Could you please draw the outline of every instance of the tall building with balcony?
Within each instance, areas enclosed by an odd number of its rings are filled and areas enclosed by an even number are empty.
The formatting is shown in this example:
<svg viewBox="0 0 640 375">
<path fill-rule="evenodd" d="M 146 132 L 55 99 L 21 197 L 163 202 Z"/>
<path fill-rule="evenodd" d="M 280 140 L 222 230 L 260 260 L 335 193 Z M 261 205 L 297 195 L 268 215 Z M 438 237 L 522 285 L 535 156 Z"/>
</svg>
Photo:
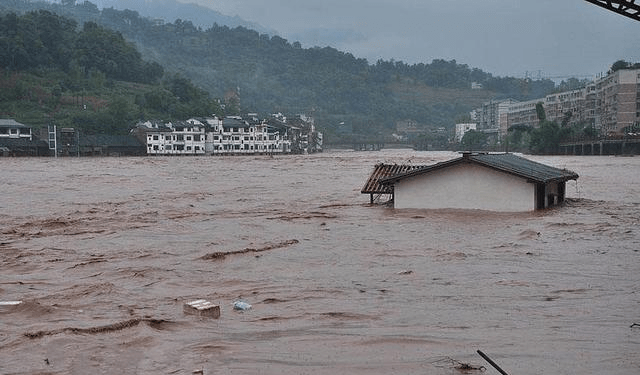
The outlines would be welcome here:
<svg viewBox="0 0 640 375">
<path fill-rule="evenodd" d="M 640 69 L 628 70 L 623 69 L 612 73 L 600 79 L 595 82 L 596 106 L 595 127 L 601 131 L 601 133 L 606 135 L 623 133 L 640 125 Z"/>
</svg>

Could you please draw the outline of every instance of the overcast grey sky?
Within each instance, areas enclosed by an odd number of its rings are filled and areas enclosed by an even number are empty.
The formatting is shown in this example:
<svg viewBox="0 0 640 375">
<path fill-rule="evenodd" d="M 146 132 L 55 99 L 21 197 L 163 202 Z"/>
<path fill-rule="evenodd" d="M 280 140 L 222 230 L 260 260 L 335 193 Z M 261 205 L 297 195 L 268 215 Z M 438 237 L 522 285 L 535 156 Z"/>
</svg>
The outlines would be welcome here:
<svg viewBox="0 0 640 375">
<path fill-rule="evenodd" d="M 614 61 L 621 59 L 640 63 L 640 22 L 611 12 L 582 0 L 325 0 L 179 0 L 207 6 L 226 15 L 235 15 L 278 31 L 279 35 L 291 42 L 298 40 L 306 47 L 329 45 L 375 63 L 378 59 L 402 61 L 412 64 L 421 62 L 429 63 L 434 59 L 452 60 L 479 68 L 494 75 L 523 77 L 527 72 L 536 76 L 541 73 L 543 77 L 590 76 L 606 71 Z"/>
</svg>

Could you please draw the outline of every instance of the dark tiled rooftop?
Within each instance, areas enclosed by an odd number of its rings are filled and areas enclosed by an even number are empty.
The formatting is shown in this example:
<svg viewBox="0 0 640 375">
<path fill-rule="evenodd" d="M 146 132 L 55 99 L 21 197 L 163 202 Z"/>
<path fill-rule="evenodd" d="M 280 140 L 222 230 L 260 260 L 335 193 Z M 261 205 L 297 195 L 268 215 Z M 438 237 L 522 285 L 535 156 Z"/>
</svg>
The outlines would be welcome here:
<svg viewBox="0 0 640 375">
<path fill-rule="evenodd" d="M 423 168 L 424 166 L 389 164 L 380 163 L 375 166 L 374 170 L 366 183 L 360 193 L 367 194 L 389 194 L 393 193 L 393 186 L 380 184 L 380 180 L 405 173 L 412 170 Z"/>
<path fill-rule="evenodd" d="M 427 166 L 417 169 L 413 169 L 400 174 L 393 175 L 379 179 L 379 183 L 383 185 L 391 184 L 402 179 L 426 173 L 461 163 L 473 163 L 481 165 L 497 170 L 524 178 L 535 183 L 547 183 L 553 181 L 565 181 L 579 178 L 577 173 L 568 170 L 556 168 L 508 153 L 498 154 L 464 154 L 463 157 Z"/>
</svg>

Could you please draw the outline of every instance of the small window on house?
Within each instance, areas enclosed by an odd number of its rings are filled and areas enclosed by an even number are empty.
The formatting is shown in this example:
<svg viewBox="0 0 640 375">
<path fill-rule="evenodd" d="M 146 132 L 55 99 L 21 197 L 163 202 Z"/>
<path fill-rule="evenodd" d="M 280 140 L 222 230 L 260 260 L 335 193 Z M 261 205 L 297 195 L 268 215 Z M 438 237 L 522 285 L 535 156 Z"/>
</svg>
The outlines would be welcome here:
<svg viewBox="0 0 640 375">
<path fill-rule="evenodd" d="M 159 139 L 158 135 L 153 135 L 153 140 L 158 140 Z"/>
<path fill-rule="evenodd" d="M 186 140 L 189 141 L 191 141 L 192 140 L 192 136 L 186 136 Z"/>
<path fill-rule="evenodd" d="M 158 149 L 159 151 L 159 146 L 158 145 L 154 145 L 153 148 L 153 150 L 157 151 Z"/>
</svg>

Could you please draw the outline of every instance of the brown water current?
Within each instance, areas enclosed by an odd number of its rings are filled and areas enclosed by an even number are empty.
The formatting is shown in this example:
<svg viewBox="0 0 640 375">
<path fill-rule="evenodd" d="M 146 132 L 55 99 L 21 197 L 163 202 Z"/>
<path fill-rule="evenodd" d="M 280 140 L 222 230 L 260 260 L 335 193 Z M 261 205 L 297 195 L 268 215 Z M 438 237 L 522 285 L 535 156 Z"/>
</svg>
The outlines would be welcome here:
<svg viewBox="0 0 640 375">
<path fill-rule="evenodd" d="M 578 172 L 580 179 L 567 185 L 568 202 L 562 207 L 531 213 L 499 213 L 468 211 L 397 210 L 381 205 L 369 205 L 369 197 L 359 192 L 377 162 L 428 164 L 458 156 L 454 154 L 385 149 L 379 152 L 329 151 L 318 155 L 235 157 L 79 158 L 0 158 L 0 301 L 24 301 L 18 306 L 0 306 L 0 374 L 191 374 L 200 369 L 205 374 L 478 374 L 479 370 L 460 371 L 459 365 L 484 366 L 488 375 L 498 373 L 475 352 L 480 349 L 511 375 L 548 374 L 640 374 L 640 157 L 529 157 L 534 160 Z M 183 303 L 203 298 L 222 306 L 219 320 L 184 314 Z M 234 311 L 232 303 L 240 298 L 253 306 L 249 311 Z"/>
</svg>

